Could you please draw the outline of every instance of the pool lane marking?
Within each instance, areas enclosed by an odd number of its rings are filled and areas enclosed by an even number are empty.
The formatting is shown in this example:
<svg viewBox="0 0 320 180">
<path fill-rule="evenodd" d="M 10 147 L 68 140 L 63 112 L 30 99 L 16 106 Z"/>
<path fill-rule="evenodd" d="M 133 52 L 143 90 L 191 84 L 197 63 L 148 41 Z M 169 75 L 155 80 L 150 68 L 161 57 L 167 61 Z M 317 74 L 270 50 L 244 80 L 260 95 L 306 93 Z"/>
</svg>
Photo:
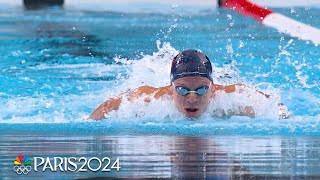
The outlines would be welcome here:
<svg viewBox="0 0 320 180">
<path fill-rule="evenodd" d="M 253 17 L 255 19 L 259 22 L 267 26 L 275 28 L 280 32 L 285 33 L 293 37 L 299 38 L 299 39 L 312 42 L 315 44 L 320 44 L 320 29 L 311 26 L 298 21 L 273 11 L 266 8 L 261 7 L 252 3 L 247 0 L 219 0 L 219 6 L 232 9 L 237 12 L 245 16 Z"/>
</svg>

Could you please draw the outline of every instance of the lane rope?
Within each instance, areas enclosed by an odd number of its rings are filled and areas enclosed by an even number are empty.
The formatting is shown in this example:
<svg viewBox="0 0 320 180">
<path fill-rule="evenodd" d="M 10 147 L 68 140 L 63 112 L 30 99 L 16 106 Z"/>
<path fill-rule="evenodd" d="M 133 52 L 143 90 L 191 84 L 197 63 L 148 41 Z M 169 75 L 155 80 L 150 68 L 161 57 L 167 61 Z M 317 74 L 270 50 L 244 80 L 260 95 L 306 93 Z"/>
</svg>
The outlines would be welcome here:
<svg viewBox="0 0 320 180">
<path fill-rule="evenodd" d="M 258 22 L 270 27 L 276 28 L 279 32 L 288 34 L 293 37 L 298 38 L 302 40 L 309 41 L 313 42 L 316 46 L 320 44 L 320 29 L 311 26 L 288 17 L 281 14 L 273 11 L 266 8 L 261 7 L 247 0 L 219 0 L 218 2 L 219 6 L 232 9 L 237 12 L 245 16 L 249 16 L 257 20 Z"/>
</svg>

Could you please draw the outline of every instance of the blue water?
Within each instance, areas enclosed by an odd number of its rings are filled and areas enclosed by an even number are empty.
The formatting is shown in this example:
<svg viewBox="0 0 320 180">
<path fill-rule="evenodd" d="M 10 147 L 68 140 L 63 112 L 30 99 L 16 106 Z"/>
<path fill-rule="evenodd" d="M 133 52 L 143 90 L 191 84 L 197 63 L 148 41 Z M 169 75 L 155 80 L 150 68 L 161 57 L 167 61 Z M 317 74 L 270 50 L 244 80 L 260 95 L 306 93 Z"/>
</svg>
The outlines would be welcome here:
<svg viewBox="0 0 320 180">
<path fill-rule="evenodd" d="M 123 173 L 106 175 L 96 174 L 81 174 L 73 175 L 59 174 L 60 178 L 104 176 L 131 177 L 216 177 L 227 178 L 245 174 L 254 175 L 258 177 L 271 176 L 283 178 L 320 176 L 319 152 L 320 120 L 320 90 L 319 86 L 320 68 L 320 47 L 311 43 L 293 38 L 257 23 L 252 19 L 243 17 L 230 10 L 206 10 L 200 13 L 191 15 L 180 13 L 172 14 L 77 11 L 57 9 L 51 9 L 44 11 L 26 11 L 16 8 L 5 8 L 0 11 L 0 149 L 1 168 L 11 172 L 3 178 L 16 178 L 14 172 L 10 171 L 14 159 L 20 152 L 31 156 L 50 155 L 71 156 L 75 154 L 89 156 L 100 154 L 112 146 L 116 149 L 105 151 L 110 156 L 121 156 L 124 160 Z M 168 67 L 171 57 L 179 51 L 192 48 L 200 49 L 209 56 L 218 71 L 230 73 L 231 79 L 223 72 L 221 77 L 214 77 L 221 84 L 244 83 L 265 92 L 273 94 L 279 93 L 281 100 L 293 115 L 293 119 L 279 120 L 271 110 L 266 117 L 261 116 L 254 119 L 243 117 L 233 117 L 229 119 L 221 119 L 205 117 L 194 121 L 183 118 L 167 118 L 172 112 L 165 103 L 153 104 L 143 110 L 139 109 L 139 105 L 132 105 L 105 121 L 97 122 L 83 120 L 103 101 L 126 90 L 143 84 L 162 86 L 169 83 Z M 293 18 L 316 27 L 320 28 L 319 9 L 313 8 L 289 8 L 275 10 Z M 232 169 L 237 169 L 214 174 L 219 171 L 215 168 L 199 174 L 199 169 L 185 167 L 188 158 L 184 159 L 188 151 L 188 144 L 192 147 L 190 152 L 196 167 L 203 168 L 205 163 L 212 167 L 221 167 L 225 164 Z M 218 150 L 220 153 L 215 162 L 199 157 Z M 36 174 L 29 176 L 52 178 L 53 174 Z M 142 163 L 141 167 L 133 165 L 132 161 Z M 151 143 L 152 147 L 144 147 L 146 143 Z M 183 159 L 172 160 L 176 156 Z M 140 152 L 142 157 L 137 156 L 136 152 Z M 197 152 L 193 146 L 200 147 Z M 144 163 L 143 158 L 151 160 Z M 136 108 L 142 113 L 137 115 Z M 264 109 L 270 108 L 265 104 Z M 231 161 L 222 161 L 226 158 Z M 234 165 L 234 160 L 239 162 Z"/>
</svg>

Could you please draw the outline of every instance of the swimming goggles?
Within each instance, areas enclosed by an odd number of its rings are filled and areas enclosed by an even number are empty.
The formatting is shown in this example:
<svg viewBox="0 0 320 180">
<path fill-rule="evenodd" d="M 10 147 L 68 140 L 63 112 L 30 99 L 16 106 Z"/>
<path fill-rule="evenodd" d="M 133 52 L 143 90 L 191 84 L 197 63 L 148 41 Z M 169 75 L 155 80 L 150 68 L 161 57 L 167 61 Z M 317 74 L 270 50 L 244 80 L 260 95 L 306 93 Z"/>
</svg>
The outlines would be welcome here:
<svg viewBox="0 0 320 180">
<path fill-rule="evenodd" d="M 205 85 L 203 86 L 201 86 L 197 88 L 193 91 L 186 87 L 182 86 L 175 86 L 175 89 L 178 94 L 183 96 L 187 96 L 188 94 L 193 93 L 197 94 L 198 96 L 202 96 L 206 94 L 208 92 L 209 88 L 209 86 Z"/>
</svg>

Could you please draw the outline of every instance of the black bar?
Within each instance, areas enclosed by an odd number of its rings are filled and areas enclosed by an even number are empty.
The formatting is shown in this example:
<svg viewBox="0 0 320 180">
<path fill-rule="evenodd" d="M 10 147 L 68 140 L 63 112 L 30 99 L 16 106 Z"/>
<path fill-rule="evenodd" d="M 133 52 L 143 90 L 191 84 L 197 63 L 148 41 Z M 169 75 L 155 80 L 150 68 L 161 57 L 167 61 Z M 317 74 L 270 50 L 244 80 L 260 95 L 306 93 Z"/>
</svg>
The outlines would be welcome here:
<svg viewBox="0 0 320 180">
<path fill-rule="evenodd" d="M 38 9 L 47 8 L 53 6 L 55 6 L 62 7 L 64 3 L 64 0 L 23 0 L 24 6 L 27 9 L 33 10 Z"/>
</svg>

